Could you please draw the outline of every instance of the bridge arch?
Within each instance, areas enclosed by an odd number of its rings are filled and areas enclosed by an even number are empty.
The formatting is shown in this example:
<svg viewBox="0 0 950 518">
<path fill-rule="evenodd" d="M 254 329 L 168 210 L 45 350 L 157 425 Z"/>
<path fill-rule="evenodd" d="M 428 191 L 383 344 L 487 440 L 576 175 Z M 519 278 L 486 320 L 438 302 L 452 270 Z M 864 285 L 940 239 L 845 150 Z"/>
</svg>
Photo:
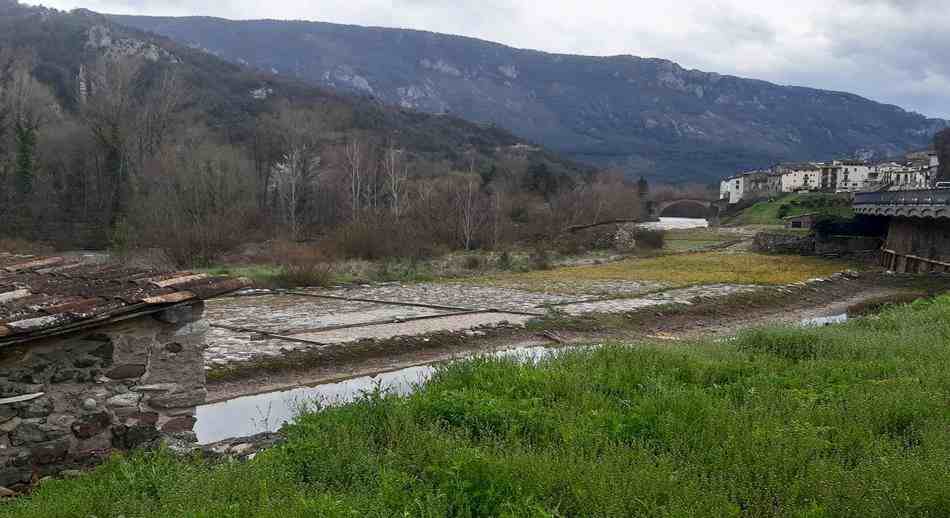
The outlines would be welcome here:
<svg viewBox="0 0 950 518">
<path fill-rule="evenodd" d="M 658 203 L 657 208 L 658 214 L 662 214 L 669 208 L 682 205 L 689 205 L 701 207 L 708 210 L 712 203 L 704 200 L 686 199 L 681 199 L 679 200 L 670 200 Z"/>
<path fill-rule="evenodd" d="M 701 208 L 704 212 L 704 217 L 710 220 L 718 219 L 720 211 L 719 205 L 712 201 L 697 199 L 673 199 L 654 203 L 653 217 L 658 218 L 664 215 L 667 210 L 673 207 L 685 205 Z"/>
</svg>

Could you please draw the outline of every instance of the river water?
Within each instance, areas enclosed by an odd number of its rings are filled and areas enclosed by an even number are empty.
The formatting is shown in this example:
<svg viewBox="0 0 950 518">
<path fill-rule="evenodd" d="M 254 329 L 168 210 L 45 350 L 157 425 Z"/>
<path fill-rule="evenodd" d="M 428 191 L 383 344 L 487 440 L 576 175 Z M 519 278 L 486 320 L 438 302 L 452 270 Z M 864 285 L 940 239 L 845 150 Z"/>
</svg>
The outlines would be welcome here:
<svg viewBox="0 0 950 518">
<path fill-rule="evenodd" d="M 644 223 L 640 225 L 641 227 L 658 230 L 675 230 L 697 228 L 708 228 L 709 224 L 706 219 L 698 218 L 687 218 L 665 217 L 661 217 L 658 222 Z"/>
<path fill-rule="evenodd" d="M 207 444 L 231 438 L 250 436 L 259 433 L 277 431 L 286 423 L 291 421 L 304 410 L 349 403 L 376 389 L 395 395 L 408 395 L 431 378 L 438 368 L 438 363 L 405 368 L 372 376 L 365 376 L 348 379 L 342 381 L 242 397 L 198 407 L 195 431 L 200 444 Z M 481 355 L 499 358 L 512 358 L 526 362 L 538 361 L 569 350 L 588 349 L 598 346 L 578 346 L 559 348 L 551 348 L 540 346 L 531 346 L 508 349 Z M 818 327 L 846 323 L 849 319 L 849 312 L 805 319 L 799 323 L 805 327 Z M 458 358 L 460 360 L 479 355 L 475 354 Z"/>
<path fill-rule="evenodd" d="M 391 394 L 406 395 L 431 378 L 437 369 L 437 365 L 422 365 L 371 376 L 358 377 L 338 382 L 242 397 L 198 407 L 195 430 L 200 444 L 207 444 L 231 438 L 248 436 L 264 432 L 274 432 L 308 408 L 313 408 L 315 403 L 319 406 L 341 405 L 354 401 L 377 388 Z M 500 358 L 516 358 L 520 361 L 535 361 L 550 356 L 563 349 L 556 349 L 537 346 L 515 348 L 493 353 L 489 355 Z"/>
</svg>

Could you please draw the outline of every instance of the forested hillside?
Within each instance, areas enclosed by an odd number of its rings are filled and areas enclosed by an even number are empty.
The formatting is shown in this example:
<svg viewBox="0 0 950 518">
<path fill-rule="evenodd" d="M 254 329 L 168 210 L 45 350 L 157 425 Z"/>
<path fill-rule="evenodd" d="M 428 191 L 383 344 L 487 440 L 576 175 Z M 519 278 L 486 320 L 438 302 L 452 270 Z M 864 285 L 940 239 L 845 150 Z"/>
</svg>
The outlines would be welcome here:
<svg viewBox="0 0 950 518">
<path fill-rule="evenodd" d="M 620 166 L 631 175 L 644 175 L 669 181 L 714 180 L 721 176 L 789 160 L 824 160 L 849 156 L 878 157 L 893 155 L 928 145 L 933 134 L 947 123 L 847 93 L 792 86 L 686 69 L 671 61 L 627 56 L 598 57 L 554 54 L 520 49 L 464 37 L 400 29 L 376 28 L 314 22 L 266 20 L 238 21 L 199 17 L 188 18 L 115 16 L 116 21 L 164 35 L 231 60 L 342 91 L 354 92 L 432 113 L 452 113 L 474 121 L 491 122 L 576 159 L 594 164 Z"/>
<path fill-rule="evenodd" d="M 63 246 L 162 247 L 181 263 L 201 262 L 242 241 L 281 237 L 298 240 L 329 234 L 362 235 L 372 243 L 437 248 L 493 246 L 578 222 L 636 209 L 634 190 L 620 179 L 568 162 L 499 128 L 467 122 L 452 116 L 426 114 L 328 91 L 295 80 L 248 69 L 162 38 L 118 25 L 89 11 L 63 12 L 0 0 L 0 217 L 5 223 L 0 236 L 50 241 Z"/>
</svg>

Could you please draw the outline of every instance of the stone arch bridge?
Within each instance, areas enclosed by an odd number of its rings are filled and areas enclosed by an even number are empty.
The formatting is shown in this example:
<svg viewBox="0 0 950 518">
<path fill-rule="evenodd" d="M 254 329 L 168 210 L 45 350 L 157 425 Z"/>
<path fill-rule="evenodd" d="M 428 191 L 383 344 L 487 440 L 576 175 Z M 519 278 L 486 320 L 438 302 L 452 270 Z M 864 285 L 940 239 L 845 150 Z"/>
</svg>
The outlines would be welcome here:
<svg viewBox="0 0 950 518">
<path fill-rule="evenodd" d="M 658 201 L 652 201 L 647 204 L 649 219 L 656 220 L 662 216 L 668 209 L 679 206 L 686 206 L 701 207 L 705 212 L 705 218 L 709 221 L 710 225 L 718 225 L 721 209 L 719 202 L 707 200 L 691 198 L 678 199 Z"/>
</svg>

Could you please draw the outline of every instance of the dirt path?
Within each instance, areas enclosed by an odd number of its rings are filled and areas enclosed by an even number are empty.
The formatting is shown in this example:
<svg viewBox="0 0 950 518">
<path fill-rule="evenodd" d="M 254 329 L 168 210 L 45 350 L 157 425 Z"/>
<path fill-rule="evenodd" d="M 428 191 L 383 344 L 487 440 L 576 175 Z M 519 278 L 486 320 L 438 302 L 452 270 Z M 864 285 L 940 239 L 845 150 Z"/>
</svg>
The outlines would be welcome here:
<svg viewBox="0 0 950 518">
<path fill-rule="evenodd" d="M 422 338 L 427 343 L 401 347 L 397 344 L 379 348 L 361 356 L 339 357 L 329 354 L 305 368 L 263 369 L 238 379 L 209 382 L 208 402 L 216 402 L 247 395 L 269 392 L 369 375 L 521 346 L 545 345 L 555 347 L 605 341 L 665 340 L 675 341 L 710 336 L 729 336 L 746 327 L 763 325 L 799 323 L 804 320 L 846 313 L 849 308 L 869 302 L 893 297 L 922 296 L 950 288 L 949 280 L 931 281 L 919 279 L 888 279 L 874 276 L 858 280 L 844 279 L 782 292 L 759 301 L 715 299 L 691 305 L 686 311 L 669 314 L 655 314 L 656 308 L 649 308 L 640 313 L 636 324 L 617 327 L 597 326 L 592 330 L 575 330 L 552 321 L 548 337 L 544 336 L 545 328 L 530 331 L 518 328 L 505 328 L 487 336 L 458 339 Z"/>
</svg>

